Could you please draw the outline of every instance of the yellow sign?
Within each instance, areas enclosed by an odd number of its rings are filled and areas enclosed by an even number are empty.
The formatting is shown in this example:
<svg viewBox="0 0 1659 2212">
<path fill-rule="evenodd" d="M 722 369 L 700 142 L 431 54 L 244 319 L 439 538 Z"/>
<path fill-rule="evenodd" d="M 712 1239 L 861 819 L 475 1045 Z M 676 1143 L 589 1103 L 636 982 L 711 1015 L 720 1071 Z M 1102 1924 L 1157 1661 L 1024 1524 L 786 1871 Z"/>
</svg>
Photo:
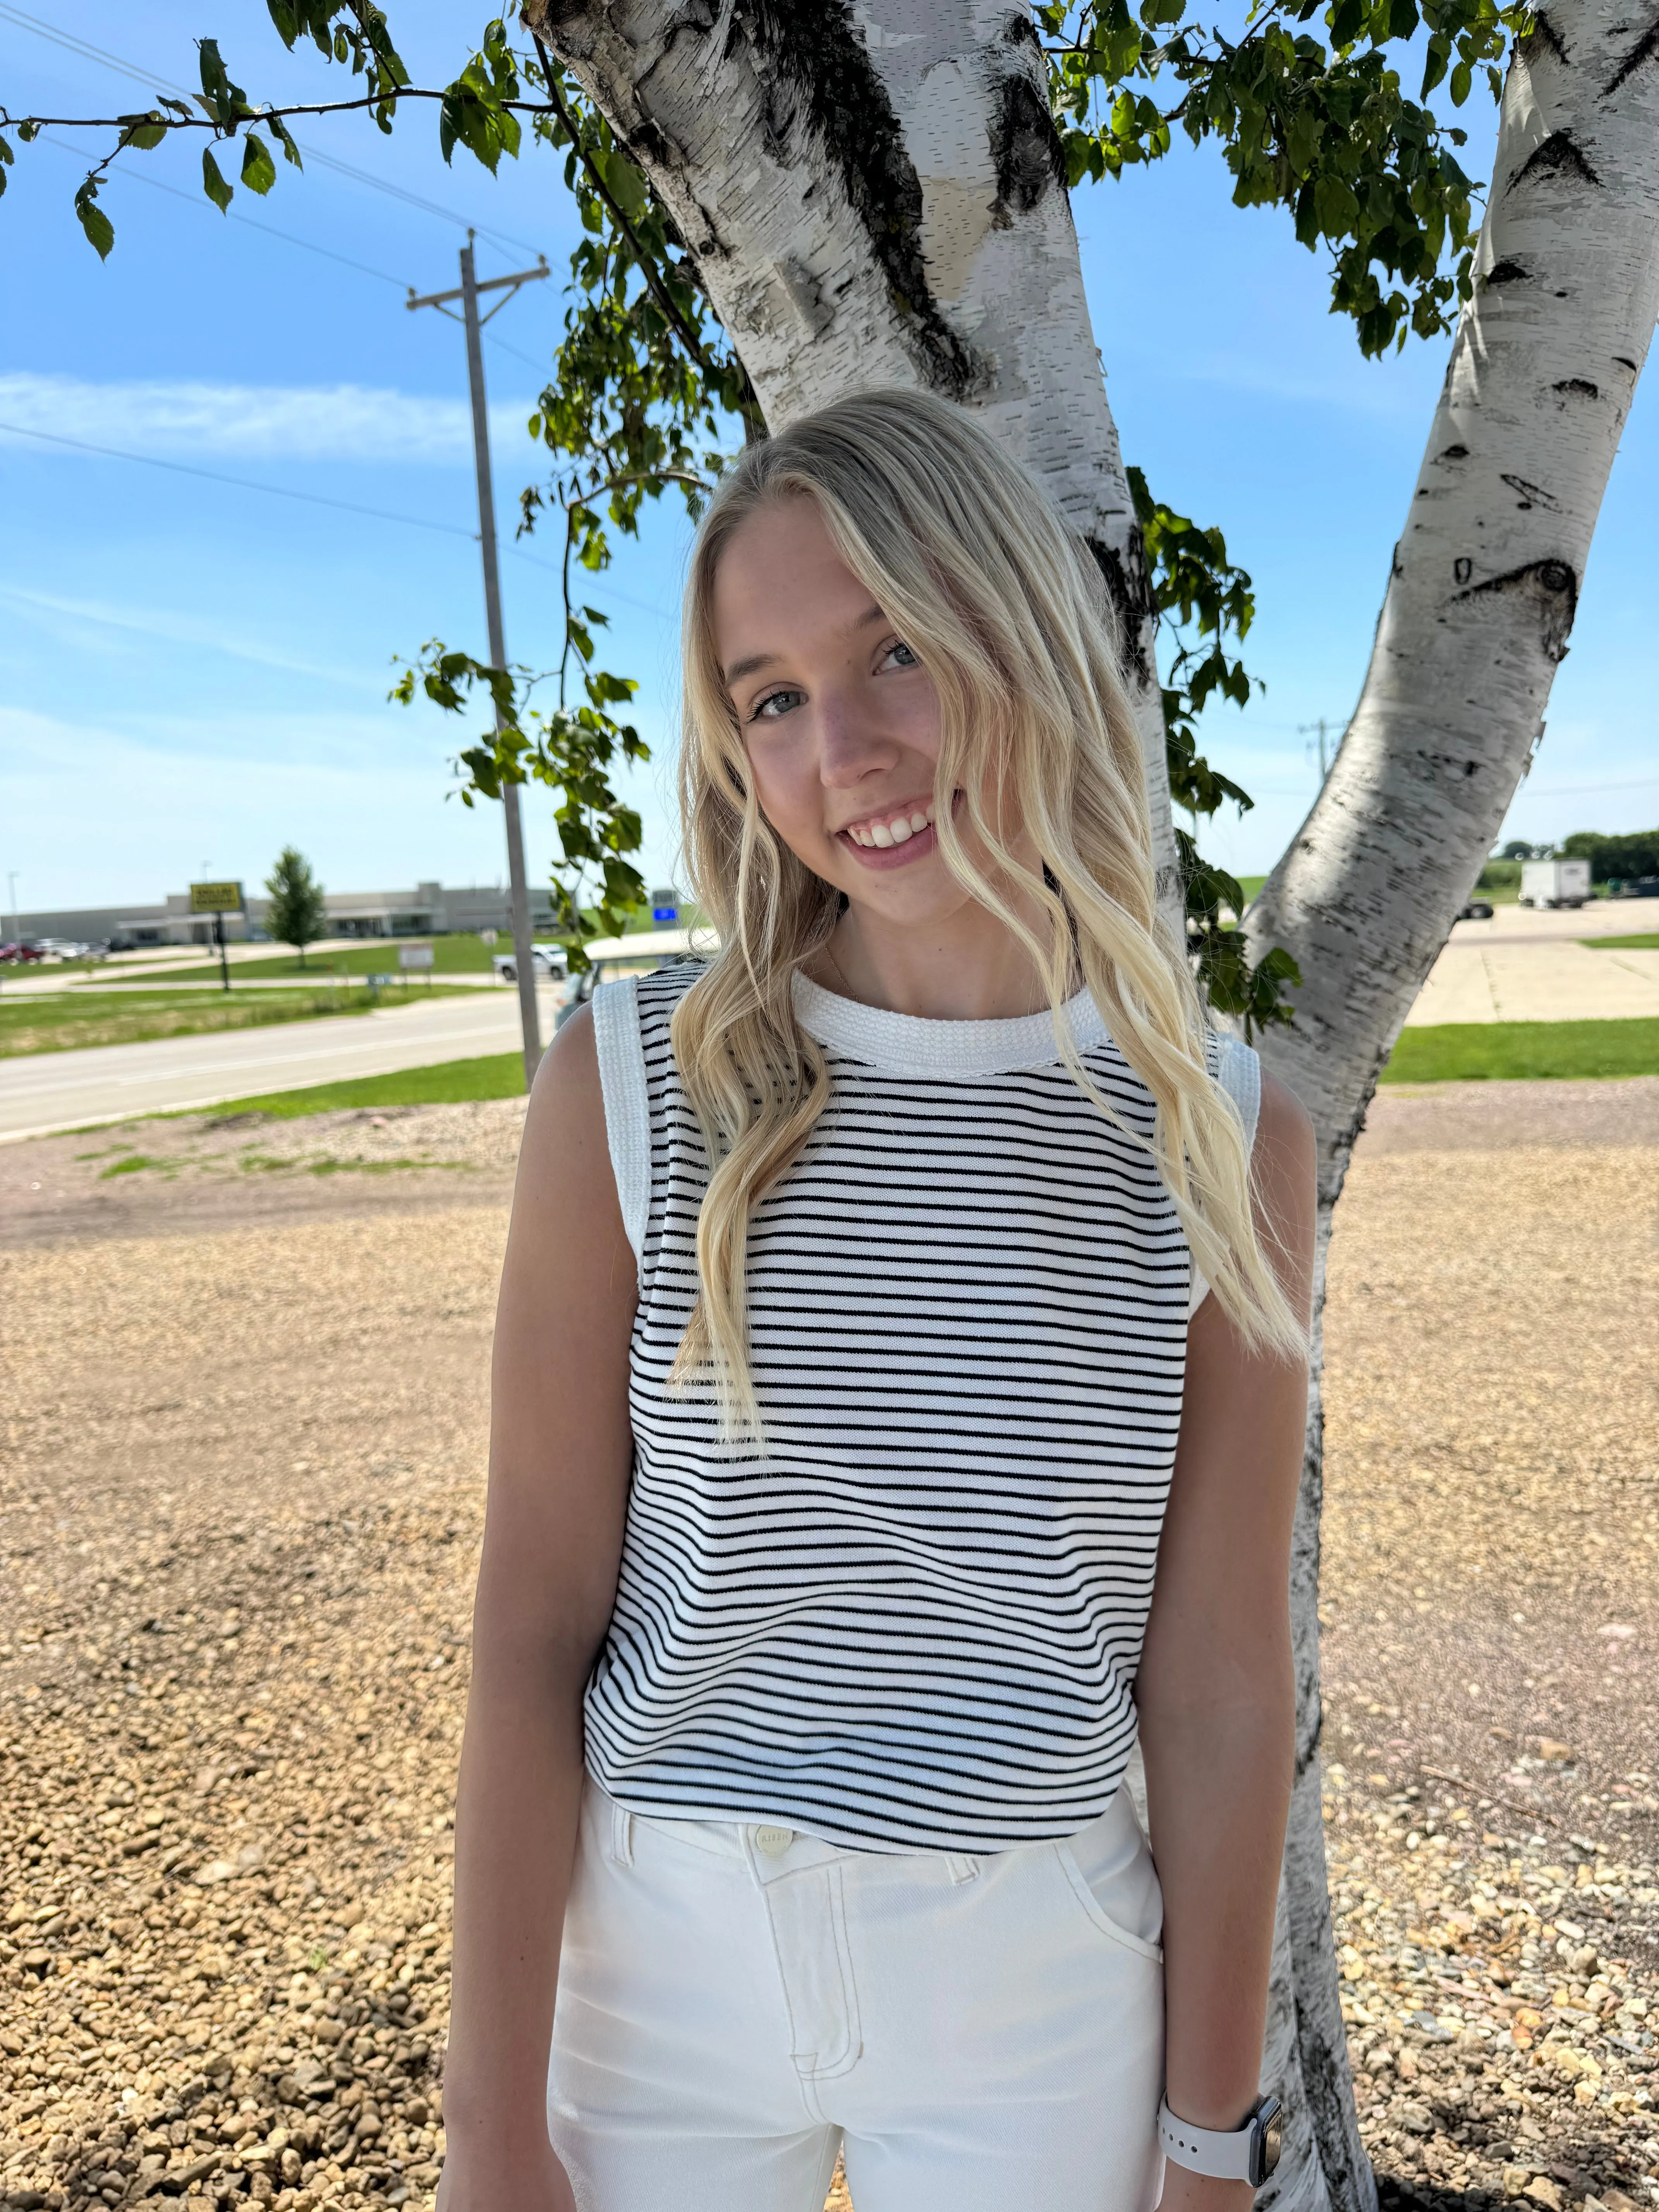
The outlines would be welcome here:
<svg viewBox="0 0 1659 2212">
<path fill-rule="evenodd" d="M 193 883 L 190 886 L 191 914 L 212 914 L 224 912 L 240 912 L 244 904 L 242 887 L 239 881 Z"/>
</svg>

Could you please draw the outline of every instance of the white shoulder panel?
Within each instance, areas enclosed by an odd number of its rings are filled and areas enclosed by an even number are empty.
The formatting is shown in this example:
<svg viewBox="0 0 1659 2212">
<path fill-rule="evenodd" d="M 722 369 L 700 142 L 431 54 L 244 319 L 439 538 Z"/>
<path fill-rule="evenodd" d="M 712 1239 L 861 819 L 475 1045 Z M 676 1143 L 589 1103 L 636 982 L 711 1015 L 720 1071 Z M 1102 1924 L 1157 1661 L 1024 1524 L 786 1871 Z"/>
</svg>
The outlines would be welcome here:
<svg viewBox="0 0 1659 2212">
<path fill-rule="evenodd" d="M 627 976 L 596 988 L 592 1006 L 610 1156 L 626 1232 L 638 1263 L 642 1261 L 650 1197 L 651 1150 L 648 1092 L 638 1013 L 636 977 Z"/>
</svg>

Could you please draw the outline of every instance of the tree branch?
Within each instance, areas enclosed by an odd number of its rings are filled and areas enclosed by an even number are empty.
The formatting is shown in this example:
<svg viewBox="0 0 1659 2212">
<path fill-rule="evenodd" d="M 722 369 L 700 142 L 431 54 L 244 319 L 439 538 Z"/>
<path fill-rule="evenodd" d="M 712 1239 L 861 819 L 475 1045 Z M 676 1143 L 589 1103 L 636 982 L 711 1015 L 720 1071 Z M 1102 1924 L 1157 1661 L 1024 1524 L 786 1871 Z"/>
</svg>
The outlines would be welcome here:
<svg viewBox="0 0 1659 2212">
<path fill-rule="evenodd" d="M 0 104 L 0 129 L 35 130 L 50 127 L 130 129 L 136 125 L 153 125 L 170 131 L 204 127 L 222 137 L 234 134 L 212 117 L 167 116 L 154 111 L 108 118 L 15 117 Z M 234 123 L 252 125 L 295 116 L 317 116 L 380 107 L 394 110 L 398 100 L 406 99 L 442 100 L 450 97 L 450 90 L 404 86 L 393 92 L 345 101 L 250 108 L 234 118 Z M 551 112 L 547 103 L 526 100 L 501 100 L 491 105 L 532 115 Z"/>
</svg>

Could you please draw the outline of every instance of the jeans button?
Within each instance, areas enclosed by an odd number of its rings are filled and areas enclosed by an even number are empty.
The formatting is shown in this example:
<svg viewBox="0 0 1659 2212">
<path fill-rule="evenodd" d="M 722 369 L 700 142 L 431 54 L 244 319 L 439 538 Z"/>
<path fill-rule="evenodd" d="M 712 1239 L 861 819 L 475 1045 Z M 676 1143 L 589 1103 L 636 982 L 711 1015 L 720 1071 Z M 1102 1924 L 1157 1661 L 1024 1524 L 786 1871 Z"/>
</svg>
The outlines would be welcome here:
<svg viewBox="0 0 1659 2212">
<path fill-rule="evenodd" d="M 793 1832 L 789 1828 L 763 1824 L 754 1830 L 753 1839 L 757 1850 L 769 1856 L 781 1856 L 788 1850 L 793 1840 Z"/>
</svg>

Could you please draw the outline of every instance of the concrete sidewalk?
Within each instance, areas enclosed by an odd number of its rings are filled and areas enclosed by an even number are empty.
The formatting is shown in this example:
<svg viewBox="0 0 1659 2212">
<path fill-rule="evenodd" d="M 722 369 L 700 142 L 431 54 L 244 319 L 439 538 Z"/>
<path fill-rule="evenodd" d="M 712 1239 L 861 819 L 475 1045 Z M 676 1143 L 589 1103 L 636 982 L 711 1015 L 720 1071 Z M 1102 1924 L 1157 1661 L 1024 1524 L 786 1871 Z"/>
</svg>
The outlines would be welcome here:
<svg viewBox="0 0 1659 2212">
<path fill-rule="evenodd" d="M 1407 1026 L 1659 1017 L 1659 950 L 1613 950 L 1582 940 L 1603 937 L 1659 933 L 1659 902 L 1598 902 L 1578 912 L 1551 912 L 1500 906 L 1491 921 L 1457 924 L 1407 1019 Z"/>
</svg>

